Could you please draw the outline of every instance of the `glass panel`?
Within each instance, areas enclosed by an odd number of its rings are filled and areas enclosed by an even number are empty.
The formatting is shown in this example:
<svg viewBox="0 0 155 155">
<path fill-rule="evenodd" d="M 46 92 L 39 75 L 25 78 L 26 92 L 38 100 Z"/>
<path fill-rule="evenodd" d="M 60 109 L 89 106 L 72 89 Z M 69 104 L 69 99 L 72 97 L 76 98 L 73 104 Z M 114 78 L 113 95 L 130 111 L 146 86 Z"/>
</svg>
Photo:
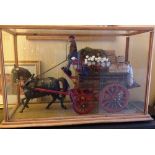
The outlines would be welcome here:
<svg viewBox="0 0 155 155">
<path fill-rule="evenodd" d="M 110 37 L 103 40 L 93 40 L 89 41 L 85 40 L 76 42 L 77 46 L 77 52 L 76 50 L 75 43 L 72 35 L 70 41 L 72 40 L 72 45 L 70 48 L 70 42 L 62 40 L 27 40 L 25 36 L 18 36 L 18 48 L 19 64 L 20 68 L 17 68 L 18 74 L 18 80 L 20 80 L 21 86 L 21 96 L 20 96 L 22 103 L 15 114 L 15 119 L 24 118 L 44 118 L 67 117 L 78 116 L 83 114 L 88 115 L 99 114 L 104 116 L 116 114 L 131 114 L 131 115 L 144 112 L 145 89 L 146 81 L 147 55 L 148 49 L 148 35 L 140 35 L 130 38 L 129 58 L 129 62 L 125 62 L 125 37 Z M 139 59 L 139 54 L 143 54 L 143 58 Z M 69 51 L 73 51 L 70 54 Z"/>
<path fill-rule="evenodd" d="M 8 109 L 9 114 L 8 115 L 10 116 L 14 110 L 17 104 L 17 86 L 13 81 L 12 74 L 12 70 L 14 66 L 15 63 L 14 58 L 14 40 L 12 35 L 6 32 L 3 32 L 3 46 L 4 58 L 5 74 L 6 82 L 7 98 L 8 105 L 9 111 Z"/>
<path fill-rule="evenodd" d="M 133 68 L 133 75 L 134 79 L 140 86 L 130 90 L 130 102 L 133 104 L 142 111 L 144 111 L 145 98 L 146 84 L 147 66 L 148 57 L 149 43 L 149 33 L 144 33 L 146 34 L 143 34 L 131 37 L 130 53 L 129 58 Z"/>
</svg>

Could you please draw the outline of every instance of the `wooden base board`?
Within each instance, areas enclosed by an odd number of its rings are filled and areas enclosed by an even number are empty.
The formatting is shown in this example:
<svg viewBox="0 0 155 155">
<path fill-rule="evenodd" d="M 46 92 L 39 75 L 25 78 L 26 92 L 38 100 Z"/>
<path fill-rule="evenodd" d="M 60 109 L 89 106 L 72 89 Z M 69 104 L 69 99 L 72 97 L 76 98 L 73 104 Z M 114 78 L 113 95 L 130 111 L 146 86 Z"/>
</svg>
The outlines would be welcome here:
<svg viewBox="0 0 155 155">
<path fill-rule="evenodd" d="M 13 108 L 16 104 L 10 104 L 9 103 L 8 108 Z M 0 109 L 4 109 L 4 108 L 3 104 L 0 104 Z"/>
<path fill-rule="evenodd" d="M 92 115 L 80 116 L 64 117 L 48 118 L 30 119 L 18 119 L 8 122 L 4 122 L 4 121 L 0 124 L 0 128 L 18 128 L 35 127 L 43 127 L 56 126 L 73 125 L 91 124 L 98 123 L 109 123 L 124 122 L 128 122 L 145 121 L 149 121 L 154 120 L 149 116 L 151 115 L 137 114 L 135 115 L 111 115 L 107 116 L 103 115 Z"/>
</svg>

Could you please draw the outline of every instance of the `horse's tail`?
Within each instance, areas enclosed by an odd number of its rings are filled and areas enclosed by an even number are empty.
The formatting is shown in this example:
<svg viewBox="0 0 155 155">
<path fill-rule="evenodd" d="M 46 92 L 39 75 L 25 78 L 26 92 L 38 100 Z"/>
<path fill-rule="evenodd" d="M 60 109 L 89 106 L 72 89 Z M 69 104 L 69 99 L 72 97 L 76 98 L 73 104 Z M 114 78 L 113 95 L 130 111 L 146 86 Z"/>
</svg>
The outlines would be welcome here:
<svg viewBox="0 0 155 155">
<path fill-rule="evenodd" d="M 65 92 L 68 91 L 69 87 L 69 83 L 68 82 L 65 78 L 61 77 L 59 79 L 58 77 L 59 86 L 61 90 L 61 91 Z"/>
</svg>

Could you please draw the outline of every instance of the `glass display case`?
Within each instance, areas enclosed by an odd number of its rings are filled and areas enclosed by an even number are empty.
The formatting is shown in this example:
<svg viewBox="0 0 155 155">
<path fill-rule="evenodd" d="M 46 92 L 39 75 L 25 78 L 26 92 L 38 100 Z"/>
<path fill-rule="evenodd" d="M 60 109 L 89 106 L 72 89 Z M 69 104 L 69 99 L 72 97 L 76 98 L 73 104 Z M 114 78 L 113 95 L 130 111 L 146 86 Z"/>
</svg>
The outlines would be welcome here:
<svg viewBox="0 0 155 155">
<path fill-rule="evenodd" d="M 153 27 L 119 26 L 87 26 L 83 25 L 73 26 L 69 25 L 64 26 L 18 25 L 0 25 L 0 56 L 1 68 L 0 72 L 1 88 L 0 92 L 1 94 L 1 107 L 3 103 L 4 115 L 0 127 L 5 128 L 30 127 L 51 126 L 71 125 L 95 123 L 128 122 L 137 121 L 148 121 L 152 119 L 148 113 L 148 109 L 150 89 L 150 76 L 151 72 L 154 29 Z"/>
</svg>

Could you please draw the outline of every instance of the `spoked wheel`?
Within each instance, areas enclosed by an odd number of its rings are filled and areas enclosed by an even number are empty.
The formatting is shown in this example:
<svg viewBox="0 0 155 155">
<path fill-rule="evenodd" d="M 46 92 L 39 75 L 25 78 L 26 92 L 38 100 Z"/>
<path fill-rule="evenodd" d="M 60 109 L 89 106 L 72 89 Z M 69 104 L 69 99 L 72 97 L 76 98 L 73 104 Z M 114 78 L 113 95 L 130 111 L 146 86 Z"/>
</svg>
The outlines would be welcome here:
<svg viewBox="0 0 155 155">
<path fill-rule="evenodd" d="M 87 114 L 91 112 L 94 108 L 94 106 L 93 102 L 89 101 L 86 100 L 86 98 L 84 99 L 82 96 L 83 99 L 76 100 L 78 101 L 74 104 L 73 103 L 73 107 L 76 113 L 77 112 L 79 114 Z"/>
<path fill-rule="evenodd" d="M 84 90 L 74 89 L 73 91 L 72 89 L 70 96 L 73 103 L 73 108 L 76 113 L 81 114 L 87 114 L 91 112 L 92 112 L 95 107 L 95 104 L 93 102 L 94 98 L 92 94 L 90 94 L 90 92 L 86 90 Z"/>
<path fill-rule="evenodd" d="M 110 84 L 103 88 L 100 93 L 100 103 L 107 112 L 112 112 L 112 113 L 121 111 L 122 110 L 128 105 L 129 93 L 127 89 L 123 86 L 117 83 L 113 83 L 111 84 Z"/>
</svg>

